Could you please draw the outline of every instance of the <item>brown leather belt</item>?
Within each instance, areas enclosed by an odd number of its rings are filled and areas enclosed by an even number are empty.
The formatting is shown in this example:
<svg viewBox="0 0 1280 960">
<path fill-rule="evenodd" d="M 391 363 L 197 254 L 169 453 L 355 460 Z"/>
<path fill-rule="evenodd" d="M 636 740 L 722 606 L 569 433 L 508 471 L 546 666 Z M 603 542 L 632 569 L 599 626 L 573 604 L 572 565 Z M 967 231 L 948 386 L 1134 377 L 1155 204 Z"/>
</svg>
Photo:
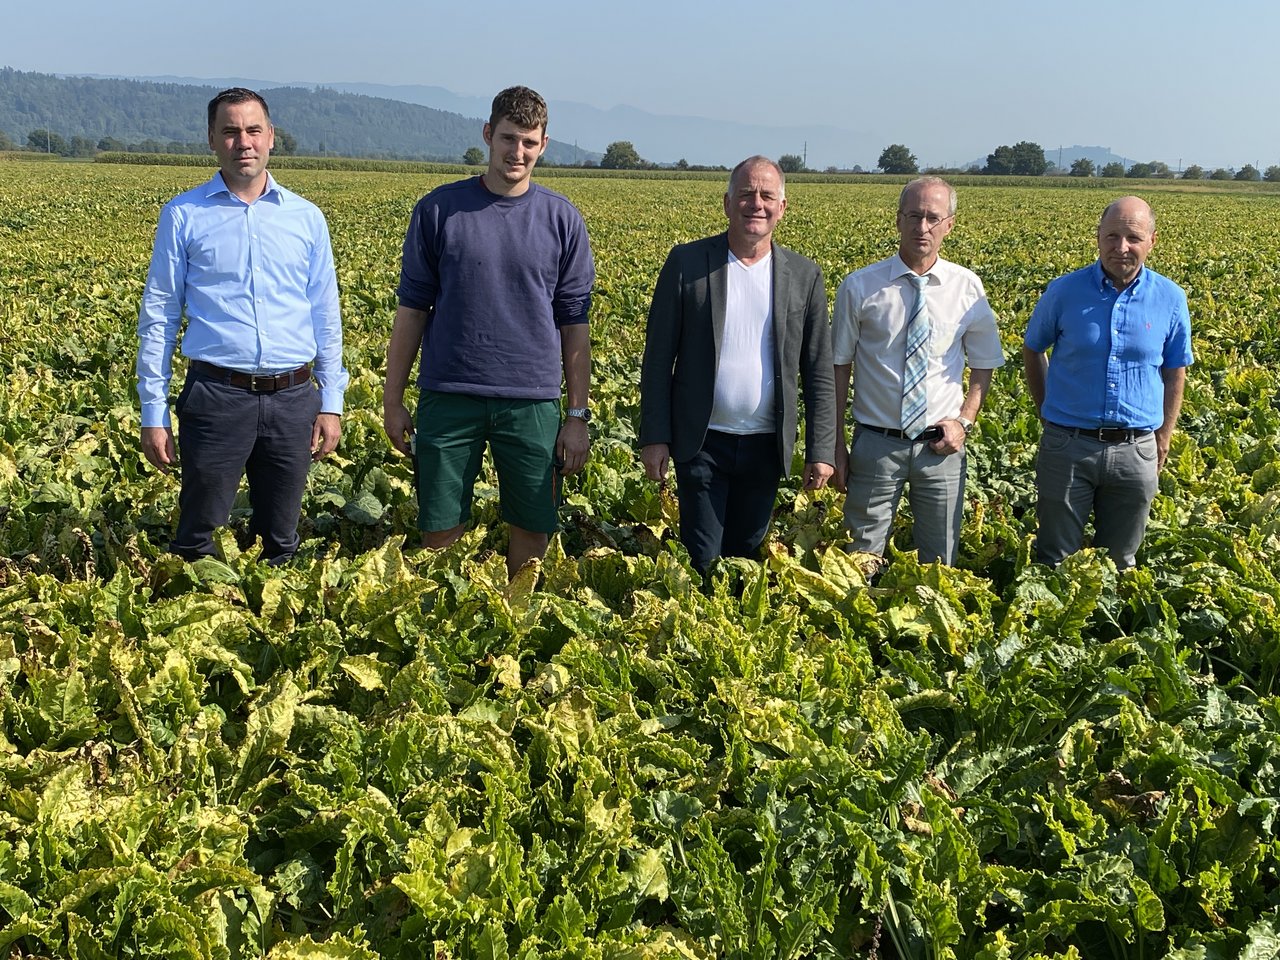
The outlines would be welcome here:
<svg viewBox="0 0 1280 960">
<path fill-rule="evenodd" d="M 224 383 L 256 393 L 273 393 L 306 382 L 311 378 L 312 370 L 310 364 L 306 364 L 290 372 L 274 375 L 251 374 L 232 370 L 199 360 L 193 360 L 190 365 L 192 370 L 204 376 L 222 381 Z"/>
<path fill-rule="evenodd" d="M 1147 429 L 1124 428 L 1120 427 L 1082 428 L 1070 427 L 1050 422 L 1051 426 L 1076 436 L 1083 437 L 1106 443 L 1117 443 L 1130 442 L 1145 437 L 1154 431 Z"/>
</svg>

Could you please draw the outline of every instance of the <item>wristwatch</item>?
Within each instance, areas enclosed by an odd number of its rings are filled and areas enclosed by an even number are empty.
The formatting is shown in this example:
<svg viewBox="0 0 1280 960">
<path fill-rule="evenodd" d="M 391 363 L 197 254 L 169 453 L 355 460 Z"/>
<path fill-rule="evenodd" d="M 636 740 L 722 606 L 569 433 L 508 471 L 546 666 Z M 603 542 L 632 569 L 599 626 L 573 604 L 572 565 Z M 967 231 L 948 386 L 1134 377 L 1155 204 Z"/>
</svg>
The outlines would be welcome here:
<svg viewBox="0 0 1280 960">
<path fill-rule="evenodd" d="M 966 436 L 967 437 L 972 431 L 975 425 L 974 421 L 968 419 L 962 416 L 957 416 L 955 419 L 962 427 Z"/>
<path fill-rule="evenodd" d="M 590 423 L 591 419 L 591 414 L 588 407 L 578 407 L 574 408 L 568 408 L 566 412 L 566 417 L 581 419 L 585 423 Z"/>
</svg>

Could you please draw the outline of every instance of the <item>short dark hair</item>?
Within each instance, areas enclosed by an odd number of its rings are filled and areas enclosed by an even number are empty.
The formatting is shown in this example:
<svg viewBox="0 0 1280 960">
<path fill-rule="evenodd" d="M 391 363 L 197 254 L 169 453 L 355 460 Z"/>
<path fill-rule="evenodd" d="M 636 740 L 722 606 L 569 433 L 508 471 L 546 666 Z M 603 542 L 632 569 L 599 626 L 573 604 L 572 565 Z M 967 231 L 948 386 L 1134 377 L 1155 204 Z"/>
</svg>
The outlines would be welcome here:
<svg viewBox="0 0 1280 960">
<path fill-rule="evenodd" d="M 267 119 L 270 123 L 270 112 L 266 101 L 258 92 L 242 87 L 233 87 L 222 91 L 208 102 L 208 129 L 212 134 L 219 105 L 226 104 L 231 105 L 254 101 L 260 104 Z"/>
<path fill-rule="evenodd" d="M 512 86 L 501 91 L 494 99 L 492 103 L 489 125 L 492 130 L 502 119 L 506 119 L 519 128 L 526 129 L 541 128 L 545 137 L 547 125 L 548 115 L 546 102 L 536 91 L 524 86 Z"/>
</svg>

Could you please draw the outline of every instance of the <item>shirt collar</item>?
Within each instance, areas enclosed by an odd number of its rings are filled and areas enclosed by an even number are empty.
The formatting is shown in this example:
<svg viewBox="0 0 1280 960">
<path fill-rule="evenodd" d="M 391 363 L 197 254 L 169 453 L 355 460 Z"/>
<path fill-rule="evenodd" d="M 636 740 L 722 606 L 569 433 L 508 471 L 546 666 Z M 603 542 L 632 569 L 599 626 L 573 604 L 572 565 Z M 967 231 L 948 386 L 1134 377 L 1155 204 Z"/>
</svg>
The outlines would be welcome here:
<svg viewBox="0 0 1280 960">
<path fill-rule="evenodd" d="M 915 271 L 906 265 L 899 254 L 895 253 L 890 259 L 889 266 L 890 280 L 897 280 L 905 276 L 916 276 Z M 941 262 L 941 258 L 938 258 L 930 269 L 922 276 L 929 277 L 935 276 L 935 272 Z"/>
<path fill-rule="evenodd" d="M 267 171 L 267 182 L 263 194 L 257 199 L 262 200 L 269 199 L 278 204 L 284 200 L 284 193 L 274 179 L 269 171 Z M 219 170 L 207 184 L 205 196 L 209 198 L 222 194 L 232 195 Z"/>
<path fill-rule="evenodd" d="M 1103 293 L 1114 292 L 1118 294 L 1126 292 L 1135 292 L 1142 282 L 1147 268 L 1143 266 L 1130 284 L 1120 291 L 1113 283 L 1102 268 L 1100 259 L 1092 265 L 1092 277 L 1094 286 Z"/>
</svg>

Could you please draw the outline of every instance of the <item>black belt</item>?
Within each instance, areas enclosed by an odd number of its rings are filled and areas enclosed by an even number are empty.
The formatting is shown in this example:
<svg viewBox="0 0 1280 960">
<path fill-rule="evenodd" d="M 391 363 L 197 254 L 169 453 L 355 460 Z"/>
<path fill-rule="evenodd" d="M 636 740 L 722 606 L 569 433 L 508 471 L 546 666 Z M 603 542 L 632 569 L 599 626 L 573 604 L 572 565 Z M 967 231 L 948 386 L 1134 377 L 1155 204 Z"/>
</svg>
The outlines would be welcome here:
<svg viewBox="0 0 1280 960">
<path fill-rule="evenodd" d="M 190 365 L 191 369 L 205 376 L 220 380 L 230 385 L 257 393 L 273 393 L 306 382 L 311 378 L 312 370 L 310 364 L 305 364 L 292 371 L 276 375 L 251 374 L 232 370 L 199 360 L 193 360 Z"/>
<path fill-rule="evenodd" d="M 929 442 L 942 439 L 944 435 L 941 427 L 936 425 L 925 428 L 917 437 L 913 438 L 900 429 L 886 428 L 863 423 L 859 423 L 858 426 L 893 438 L 915 442 Z"/>
<path fill-rule="evenodd" d="M 1150 435 L 1153 431 L 1149 429 L 1143 429 L 1116 427 L 1086 428 L 1070 427 L 1046 421 L 1049 425 L 1073 435 L 1091 439 L 1106 443 L 1119 443 L 1130 442 Z"/>
</svg>

